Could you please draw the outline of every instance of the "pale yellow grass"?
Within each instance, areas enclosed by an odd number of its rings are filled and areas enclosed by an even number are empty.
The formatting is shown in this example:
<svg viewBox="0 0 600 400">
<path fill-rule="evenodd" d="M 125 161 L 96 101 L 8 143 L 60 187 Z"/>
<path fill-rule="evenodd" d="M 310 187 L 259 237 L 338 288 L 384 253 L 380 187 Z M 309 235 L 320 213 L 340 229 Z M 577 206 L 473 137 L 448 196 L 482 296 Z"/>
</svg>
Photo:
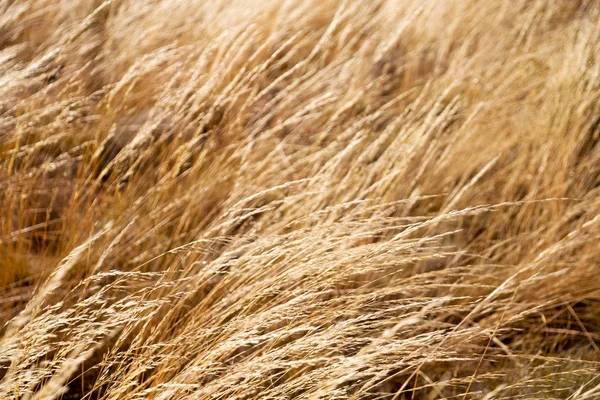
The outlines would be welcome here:
<svg viewBox="0 0 600 400">
<path fill-rule="evenodd" d="M 600 1 L 592 0 L 406 1 L 384 0 L 158 0 L 154 1 L 0 0 L 0 399 L 589 399 L 600 399 Z"/>
</svg>

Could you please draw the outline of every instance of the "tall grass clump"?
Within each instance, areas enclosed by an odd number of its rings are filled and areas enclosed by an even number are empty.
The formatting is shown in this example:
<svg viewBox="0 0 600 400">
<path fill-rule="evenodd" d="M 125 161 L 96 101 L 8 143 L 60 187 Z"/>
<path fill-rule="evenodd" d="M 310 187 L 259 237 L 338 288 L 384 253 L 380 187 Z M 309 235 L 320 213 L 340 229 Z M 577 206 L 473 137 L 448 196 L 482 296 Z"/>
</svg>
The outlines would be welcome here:
<svg viewBox="0 0 600 400">
<path fill-rule="evenodd" d="M 0 399 L 36 400 L 49 399 L 212 399 L 600 399 L 600 2 L 593 0 L 370 0 L 155 0 L 0 0 Z"/>
</svg>

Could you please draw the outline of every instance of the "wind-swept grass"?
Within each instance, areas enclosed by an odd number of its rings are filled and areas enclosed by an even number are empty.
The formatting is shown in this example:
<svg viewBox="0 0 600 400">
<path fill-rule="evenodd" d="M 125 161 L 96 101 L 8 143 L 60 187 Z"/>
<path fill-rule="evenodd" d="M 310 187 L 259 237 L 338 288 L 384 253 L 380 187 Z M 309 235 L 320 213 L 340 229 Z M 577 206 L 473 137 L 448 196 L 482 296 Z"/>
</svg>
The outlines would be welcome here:
<svg viewBox="0 0 600 400">
<path fill-rule="evenodd" d="M 599 399 L 600 393 L 600 2 L 583 0 L 449 1 L 335 0 L 95 1 L 5 0 L 0 7 L 0 399 L 24 399 Z"/>
</svg>

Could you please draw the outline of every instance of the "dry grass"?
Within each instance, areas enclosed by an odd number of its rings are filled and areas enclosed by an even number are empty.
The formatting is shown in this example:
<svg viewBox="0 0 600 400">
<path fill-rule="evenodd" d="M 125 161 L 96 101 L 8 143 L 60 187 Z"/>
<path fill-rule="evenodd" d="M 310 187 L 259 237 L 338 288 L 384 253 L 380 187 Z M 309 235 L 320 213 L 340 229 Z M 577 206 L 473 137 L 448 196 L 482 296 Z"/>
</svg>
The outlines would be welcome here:
<svg viewBox="0 0 600 400">
<path fill-rule="evenodd" d="M 112 0 L 0 0 L 0 357 L 0 399 L 45 399 L 589 399 L 600 399 L 600 2 L 593 0 L 434 1 L 290 0 Z"/>
</svg>

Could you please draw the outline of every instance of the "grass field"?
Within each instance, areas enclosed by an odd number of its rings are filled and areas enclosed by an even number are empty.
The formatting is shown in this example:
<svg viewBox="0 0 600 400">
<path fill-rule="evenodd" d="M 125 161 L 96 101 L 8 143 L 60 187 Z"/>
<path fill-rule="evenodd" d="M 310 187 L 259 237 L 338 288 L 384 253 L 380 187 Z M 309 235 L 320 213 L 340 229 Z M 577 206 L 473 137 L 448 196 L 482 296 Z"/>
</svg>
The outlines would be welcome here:
<svg viewBox="0 0 600 400">
<path fill-rule="evenodd" d="M 144 0 L 0 0 L 0 399 L 38 400 L 45 399 L 240 399 L 600 399 L 600 7 L 600 0 Z"/>
</svg>

